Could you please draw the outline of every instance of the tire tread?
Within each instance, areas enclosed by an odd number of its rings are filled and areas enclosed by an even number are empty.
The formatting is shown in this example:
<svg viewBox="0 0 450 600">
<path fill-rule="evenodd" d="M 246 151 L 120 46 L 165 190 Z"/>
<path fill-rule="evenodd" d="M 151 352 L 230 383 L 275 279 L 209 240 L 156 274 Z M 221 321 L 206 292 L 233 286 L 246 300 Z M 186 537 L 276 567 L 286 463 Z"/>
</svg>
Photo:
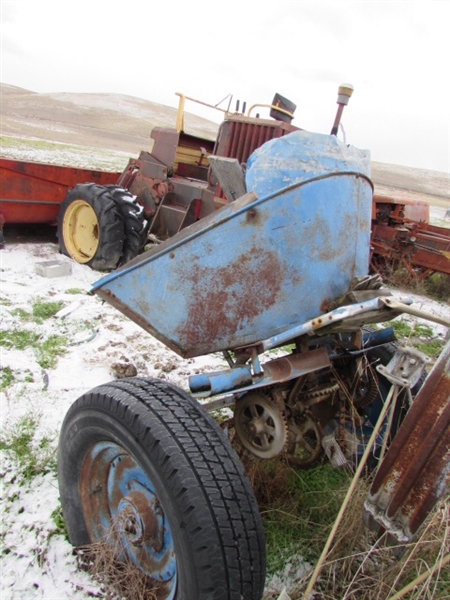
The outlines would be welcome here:
<svg viewBox="0 0 450 600">
<path fill-rule="evenodd" d="M 264 536 L 258 508 L 250 484 L 240 461 L 219 426 L 192 397 L 172 384 L 158 380 L 136 377 L 101 385 L 79 398 L 69 410 L 65 422 L 70 423 L 76 414 L 92 408 L 111 414 L 139 440 L 144 451 L 157 461 L 168 485 L 177 501 L 181 516 L 181 523 L 192 541 L 192 548 L 198 573 L 198 583 L 201 594 L 198 599 L 239 600 L 259 600 L 263 593 L 265 573 L 265 553 Z"/>
</svg>

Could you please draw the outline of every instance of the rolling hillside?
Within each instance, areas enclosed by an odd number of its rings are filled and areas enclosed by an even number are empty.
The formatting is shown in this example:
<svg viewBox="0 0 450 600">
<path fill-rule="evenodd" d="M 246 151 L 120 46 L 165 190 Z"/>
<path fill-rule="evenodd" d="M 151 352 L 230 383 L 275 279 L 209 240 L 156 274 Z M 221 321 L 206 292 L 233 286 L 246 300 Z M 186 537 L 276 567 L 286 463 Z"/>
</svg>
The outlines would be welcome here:
<svg viewBox="0 0 450 600">
<path fill-rule="evenodd" d="M 65 93 L 42 94 L 0 83 L 1 121 L 1 155 L 24 160 L 72 165 L 93 168 L 120 170 L 126 165 L 129 157 L 137 156 L 141 150 L 149 149 L 149 137 L 154 126 L 174 127 L 177 109 L 138 98 L 124 95 L 107 94 Z M 386 195 L 393 194 L 446 206 L 450 198 L 450 190 L 448 174 L 382 163 L 372 162 L 372 176 L 377 192 Z M 188 133 L 214 140 L 219 124 L 186 112 L 185 119 L 185 129 Z"/>
</svg>

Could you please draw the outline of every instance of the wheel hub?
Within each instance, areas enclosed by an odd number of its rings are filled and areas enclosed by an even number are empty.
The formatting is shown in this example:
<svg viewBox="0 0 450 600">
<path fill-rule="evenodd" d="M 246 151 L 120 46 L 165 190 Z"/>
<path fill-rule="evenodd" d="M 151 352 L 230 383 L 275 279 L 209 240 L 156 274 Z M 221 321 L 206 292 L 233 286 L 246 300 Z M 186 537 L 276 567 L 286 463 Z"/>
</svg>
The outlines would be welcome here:
<svg viewBox="0 0 450 600">
<path fill-rule="evenodd" d="M 138 491 L 133 491 L 127 496 L 121 499 L 118 508 L 118 521 L 123 537 L 135 546 L 141 546 L 150 543 L 155 552 L 160 552 L 163 545 L 162 535 L 163 521 L 161 514 L 158 514 L 158 504 L 155 498 L 150 498 L 142 492 Z"/>
</svg>

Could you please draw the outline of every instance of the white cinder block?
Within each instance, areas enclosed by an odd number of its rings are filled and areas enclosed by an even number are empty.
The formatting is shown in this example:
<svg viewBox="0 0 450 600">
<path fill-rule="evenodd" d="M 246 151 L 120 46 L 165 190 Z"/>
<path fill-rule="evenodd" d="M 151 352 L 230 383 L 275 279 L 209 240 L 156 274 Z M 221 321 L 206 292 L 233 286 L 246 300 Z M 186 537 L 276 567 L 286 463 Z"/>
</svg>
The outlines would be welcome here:
<svg viewBox="0 0 450 600">
<path fill-rule="evenodd" d="M 36 263 L 35 268 L 35 272 L 39 275 L 49 278 L 57 277 L 66 276 L 71 274 L 71 266 L 70 262 L 65 262 L 53 260 L 51 261 L 47 261 Z"/>
</svg>

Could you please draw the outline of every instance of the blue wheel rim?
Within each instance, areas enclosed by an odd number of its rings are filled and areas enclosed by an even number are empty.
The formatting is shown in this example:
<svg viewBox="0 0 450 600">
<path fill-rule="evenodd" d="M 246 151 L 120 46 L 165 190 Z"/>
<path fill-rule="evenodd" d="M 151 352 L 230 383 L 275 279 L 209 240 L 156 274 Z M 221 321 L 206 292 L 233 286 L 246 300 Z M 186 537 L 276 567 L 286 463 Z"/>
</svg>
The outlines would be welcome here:
<svg viewBox="0 0 450 600">
<path fill-rule="evenodd" d="M 112 441 L 103 441 L 93 445 L 84 458 L 81 474 L 80 493 L 84 517 L 92 542 L 113 537 L 116 545 L 118 541 L 122 559 L 128 559 L 155 583 L 157 600 L 174 600 L 177 580 L 176 560 L 172 532 L 166 516 L 153 484 L 138 462 L 124 448 Z"/>
</svg>

